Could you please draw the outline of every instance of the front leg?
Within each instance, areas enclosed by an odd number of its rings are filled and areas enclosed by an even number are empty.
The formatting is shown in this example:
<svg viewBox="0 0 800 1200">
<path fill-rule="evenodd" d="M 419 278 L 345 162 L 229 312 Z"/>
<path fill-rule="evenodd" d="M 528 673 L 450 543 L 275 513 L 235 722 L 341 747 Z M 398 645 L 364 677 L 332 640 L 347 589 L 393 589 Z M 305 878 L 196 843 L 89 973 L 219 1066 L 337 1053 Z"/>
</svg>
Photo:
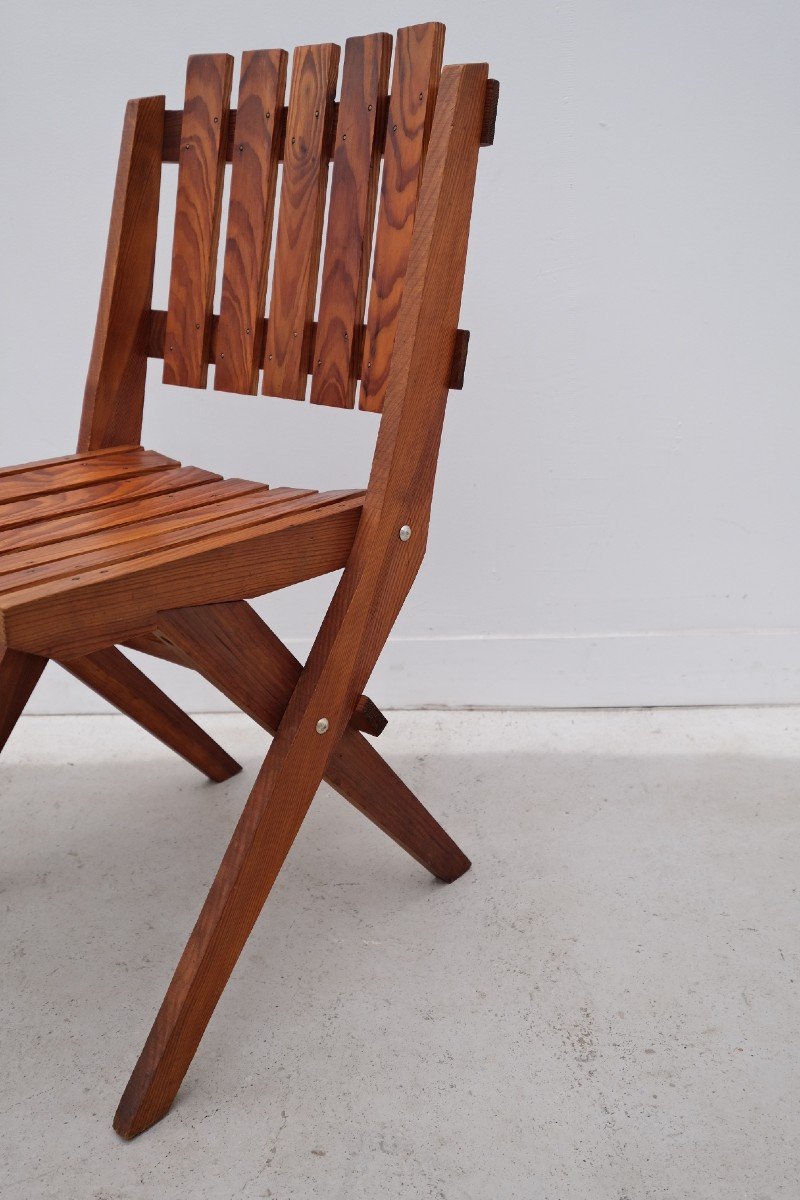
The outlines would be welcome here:
<svg viewBox="0 0 800 1200">
<path fill-rule="evenodd" d="M 332 746 L 329 738 L 316 732 L 316 715 L 309 708 L 297 725 L 283 726 L 271 746 L 170 985 L 155 1022 L 121 1100 L 113 1124 L 123 1138 L 133 1138 L 163 1117 L 169 1110 L 216 1005 L 302 823 L 323 775 Z"/>
</svg>

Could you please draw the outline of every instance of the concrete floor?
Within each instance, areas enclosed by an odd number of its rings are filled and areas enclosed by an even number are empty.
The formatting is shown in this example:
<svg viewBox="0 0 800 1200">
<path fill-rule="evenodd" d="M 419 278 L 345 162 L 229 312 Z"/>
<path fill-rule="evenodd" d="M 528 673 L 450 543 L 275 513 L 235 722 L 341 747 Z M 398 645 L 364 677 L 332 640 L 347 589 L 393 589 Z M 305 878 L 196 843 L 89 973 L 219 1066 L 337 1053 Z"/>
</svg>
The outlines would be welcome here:
<svg viewBox="0 0 800 1200">
<path fill-rule="evenodd" d="M 25 1200 L 156 1200 L 249 1197 L 340 1200 L 774 1200 L 798 1196 L 800 1109 L 797 978 L 800 803 L 800 709 L 393 715 L 381 747 L 475 860 L 474 870 L 453 886 L 438 885 L 333 793 L 321 794 L 215 1015 L 171 1115 L 139 1140 L 126 1145 L 110 1130 L 111 1117 L 265 749 L 263 735 L 243 717 L 200 718 L 247 768 L 227 785 L 212 786 L 122 718 L 27 718 L 17 729 L 0 764 L 0 877 L 3 887 L 0 1196 Z"/>
</svg>

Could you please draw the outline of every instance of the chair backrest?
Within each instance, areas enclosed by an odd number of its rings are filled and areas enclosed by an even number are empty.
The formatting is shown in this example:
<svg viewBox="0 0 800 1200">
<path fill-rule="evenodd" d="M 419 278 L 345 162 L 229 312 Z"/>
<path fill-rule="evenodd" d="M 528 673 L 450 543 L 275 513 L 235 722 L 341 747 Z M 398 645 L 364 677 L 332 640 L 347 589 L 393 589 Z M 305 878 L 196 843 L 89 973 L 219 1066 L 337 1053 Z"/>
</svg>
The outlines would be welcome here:
<svg viewBox="0 0 800 1200">
<path fill-rule="evenodd" d="M 139 439 L 146 358 L 163 357 L 163 381 L 192 388 L 206 388 L 209 364 L 215 364 L 214 389 L 250 395 L 261 392 L 304 401 L 310 384 L 310 402 L 336 407 L 361 409 L 381 413 L 386 395 L 424 169 L 442 70 L 444 26 L 432 23 L 400 29 L 395 40 L 383 33 L 346 40 L 338 102 L 339 46 L 326 44 L 296 48 L 290 68 L 285 50 L 256 50 L 243 54 L 236 107 L 231 107 L 234 61 L 228 54 L 196 55 L 189 58 L 183 110 L 165 111 L 163 96 L 128 103 L 97 328 L 84 405 L 81 439 L 83 449 Z M 178 164 L 177 196 L 167 312 L 150 309 L 162 162 Z M 498 86 L 490 79 L 485 89 L 481 145 L 492 141 Z M 451 386 L 460 386 L 468 334 L 454 330 Z M 227 163 L 231 163 L 226 237 L 220 253 L 220 228 Z M 212 312 L 219 258 L 222 270 L 220 312 Z M 272 284 L 268 313 L 266 299 L 271 256 Z"/>
</svg>

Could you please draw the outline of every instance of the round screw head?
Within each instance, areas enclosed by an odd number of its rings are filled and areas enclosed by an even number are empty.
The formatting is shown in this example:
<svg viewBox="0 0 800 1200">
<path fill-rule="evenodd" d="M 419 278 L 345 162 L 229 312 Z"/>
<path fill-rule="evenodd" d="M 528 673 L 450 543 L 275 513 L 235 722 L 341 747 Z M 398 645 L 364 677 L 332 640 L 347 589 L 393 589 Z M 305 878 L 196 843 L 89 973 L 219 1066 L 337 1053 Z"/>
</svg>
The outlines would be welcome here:
<svg viewBox="0 0 800 1200">
<path fill-rule="evenodd" d="M 321 735 L 325 734 L 329 728 L 329 722 L 327 718 L 323 717 L 317 721 L 316 726 L 316 732 Z"/>
<path fill-rule="evenodd" d="M 399 537 L 401 541 L 405 542 L 409 540 L 411 536 L 412 532 L 411 527 L 406 524 L 400 527 L 399 533 Z"/>
</svg>

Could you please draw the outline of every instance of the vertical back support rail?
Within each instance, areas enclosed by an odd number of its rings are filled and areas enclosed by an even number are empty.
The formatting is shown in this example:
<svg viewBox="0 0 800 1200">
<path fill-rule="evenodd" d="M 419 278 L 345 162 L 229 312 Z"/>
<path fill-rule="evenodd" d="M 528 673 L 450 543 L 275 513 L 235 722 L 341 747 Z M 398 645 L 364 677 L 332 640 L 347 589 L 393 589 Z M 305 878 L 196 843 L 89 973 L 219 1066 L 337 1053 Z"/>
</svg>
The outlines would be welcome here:
<svg viewBox="0 0 800 1200">
<path fill-rule="evenodd" d="M 139 442 L 141 432 L 160 189 L 164 115 L 164 96 L 129 101 L 126 110 L 96 327 L 84 397 L 78 445 L 79 452 Z"/>
</svg>

